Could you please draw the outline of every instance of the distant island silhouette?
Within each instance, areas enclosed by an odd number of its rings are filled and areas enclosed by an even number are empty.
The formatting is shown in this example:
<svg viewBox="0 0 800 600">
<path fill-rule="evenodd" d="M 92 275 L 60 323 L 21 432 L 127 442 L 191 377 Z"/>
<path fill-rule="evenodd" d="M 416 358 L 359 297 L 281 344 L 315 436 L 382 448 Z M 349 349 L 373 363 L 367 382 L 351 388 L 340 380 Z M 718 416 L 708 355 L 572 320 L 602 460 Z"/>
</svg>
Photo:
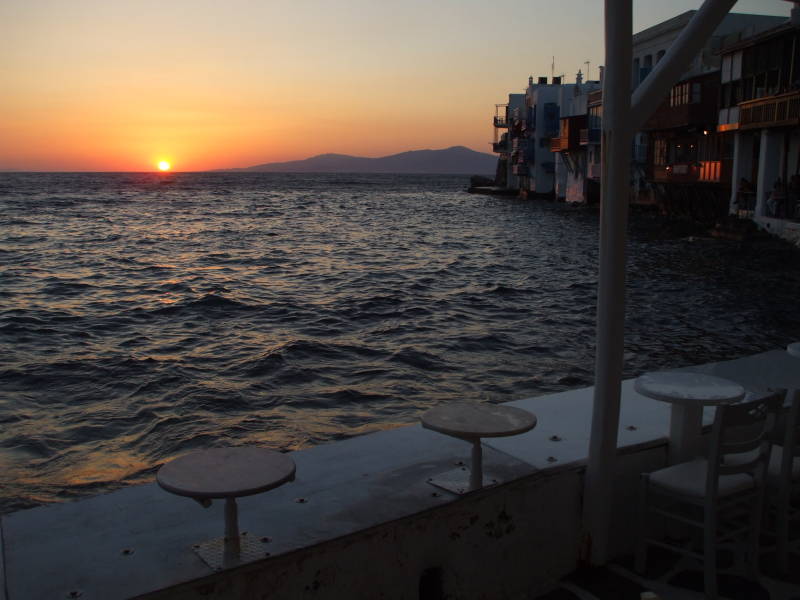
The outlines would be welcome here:
<svg viewBox="0 0 800 600">
<path fill-rule="evenodd" d="M 224 169 L 224 171 L 279 172 L 331 173 L 373 173 L 494 175 L 497 161 L 496 155 L 474 151 L 463 146 L 454 146 L 446 149 L 409 151 L 377 158 L 371 158 L 329 153 L 315 156 L 302 160 L 267 163 L 244 168 Z"/>
</svg>

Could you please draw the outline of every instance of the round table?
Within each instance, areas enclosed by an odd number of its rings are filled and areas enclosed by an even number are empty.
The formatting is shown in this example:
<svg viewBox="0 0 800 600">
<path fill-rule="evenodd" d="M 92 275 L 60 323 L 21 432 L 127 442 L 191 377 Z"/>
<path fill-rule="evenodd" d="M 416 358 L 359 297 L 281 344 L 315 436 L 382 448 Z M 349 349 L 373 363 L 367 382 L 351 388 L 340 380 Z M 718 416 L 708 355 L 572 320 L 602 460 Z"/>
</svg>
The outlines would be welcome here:
<svg viewBox="0 0 800 600">
<path fill-rule="evenodd" d="M 800 358 L 800 342 L 796 342 L 788 345 L 787 346 L 786 350 L 790 355 L 795 357 Z"/>
<path fill-rule="evenodd" d="M 238 557 L 241 549 L 236 498 L 260 493 L 277 487 L 288 481 L 293 480 L 295 475 L 295 463 L 289 455 L 266 449 L 253 447 L 237 447 L 233 448 L 220 448 L 198 451 L 180 457 L 164 465 L 157 473 L 157 482 L 165 491 L 195 499 L 205 506 L 209 506 L 212 499 L 225 499 L 225 533 L 223 547 L 225 563 Z"/>
<path fill-rule="evenodd" d="M 483 485 L 483 473 L 481 437 L 502 437 L 516 435 L 531 430 L 537 423 L 536 416 L 525 410 L 510 406 L 461 402 L 455 402 L 438 406 L 428 411 L 421 416 L 422 427 L 470 442 L 472 447 L 469 490 L 480 489 Z"/>
<path fill-rule="evenodd" d="M 670 371 L 646 373 L 635 380 L 634 388 L 637 392 L 652 399 L 670 403 L 671 407 L 669 442 L 669 462 L 673 464 L 691 459 L 699 453 L 699 445 L 702 426 L 702 415 L 703 407 L 709 405 L 718 405 L 736 402 L 745 397 L 745 390 L 741 385 L 723 378 L 699 373 Z"/>
</svg>

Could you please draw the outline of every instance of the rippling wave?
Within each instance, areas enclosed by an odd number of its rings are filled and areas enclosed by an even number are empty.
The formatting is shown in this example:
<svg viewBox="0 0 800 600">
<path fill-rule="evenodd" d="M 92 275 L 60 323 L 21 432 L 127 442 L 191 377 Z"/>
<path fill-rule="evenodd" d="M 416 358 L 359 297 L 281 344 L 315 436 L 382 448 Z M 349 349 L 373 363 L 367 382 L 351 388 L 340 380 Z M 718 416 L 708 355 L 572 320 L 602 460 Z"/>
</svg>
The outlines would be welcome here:
<svg viewBox="0 0 800 600">
<path fill-rule="evenodd" d="M 158 465 L 193 448 L 249 443 L 289 450 L 417 420 L 419 412 L 437 403 L 458 399 L 502 401 L 592 384 L 597 234 L 597 213 L 553 204 L 467 195 L 463 178 L 372 175 L 208 174 L 0 174 L 0 512 L 106 491 L 134 482 L 151 480 Z M 625 373 L 723 359 L 780 346 L 800 338 L 798 253 L 779 245 L 745 246 L 730 242 L 661 236 L 657 218 L 632 216 Z"/>
</svg>

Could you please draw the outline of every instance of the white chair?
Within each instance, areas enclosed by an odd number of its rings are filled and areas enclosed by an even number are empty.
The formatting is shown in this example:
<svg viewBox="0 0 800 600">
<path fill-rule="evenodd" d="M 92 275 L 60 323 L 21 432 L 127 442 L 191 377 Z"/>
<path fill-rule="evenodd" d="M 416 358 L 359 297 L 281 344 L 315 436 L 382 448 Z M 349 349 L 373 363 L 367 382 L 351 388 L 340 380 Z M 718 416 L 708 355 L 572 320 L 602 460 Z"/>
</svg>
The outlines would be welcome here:
<svg viewBox="0 0 800 600">
<path fill-rule="evenodd" d="M 716 556 L 719 543 L 746 537 L 748 541 L 745 558 L 751 576 L 755 577 L 757 565 L 757 551 L 763 507 L 766 473 L 771 447 L 770 437 L 785 393 L 774 393 L 765 398 L 717 407 L 709 443 L 708 457 L 695 459 L 642 475 L 641 485 L 640 534 L 636 558 L 636 570 L 642 573 L 646 567 L 647 545 L 655 545 L 703 561 L 705 594 L 709 598 L 717 598 L 717 565 Z M 647 512 L 653 512 L 674 521 L 702 530 L 702 554 L 686 547 L 647 537 Z M 655 501 L 660 501 L 663 505 L 655 506 Z"/>
<path fill-rule="evenodd" d="M 767 483 L 769 507 L 774 510 L 774 531 L 769 531 L 776 537 L 776 558 L 779 572 L 785 574 L 788 570 L 788 562 L 789 528 L 792 521 L 800 518 L 800 509 L 791 507 L 792 493 L 797 493 L 800 488 L 800 390 L 795 390 L 788 410 L 781 415 L 780 424 L 773 439 L 773 447 L 767 473 Z"/>
</svg>

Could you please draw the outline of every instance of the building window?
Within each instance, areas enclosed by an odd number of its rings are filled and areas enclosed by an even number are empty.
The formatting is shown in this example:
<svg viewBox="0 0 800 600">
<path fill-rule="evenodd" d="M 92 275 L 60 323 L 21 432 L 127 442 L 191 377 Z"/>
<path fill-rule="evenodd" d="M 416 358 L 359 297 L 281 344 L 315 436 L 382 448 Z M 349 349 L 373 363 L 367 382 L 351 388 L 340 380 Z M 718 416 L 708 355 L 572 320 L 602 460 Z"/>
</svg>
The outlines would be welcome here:
<svg viewBox="0 0 800 600">
<path fill-rule="evenodd" d="M 782 36 L 766 41 L 743 50 L 741 54 L 741 75 L 742 83 L 741 100 L 749 100 L 778 94 L 794 89 L 796 77 L 792 72 L 797 70 L 797 61 L 793 60 L 791 47 L 795 53 L 800 53 L 800 44 L 797 44 L 796 33 L 790 32 Z M 734 67 L 732 77 L 736 77 L 736 68 Z"/>
<path fill-rule="evenodd" d="M 665 54 L 665 50 L 660 50 L 656 55 L 656 64 L 663 58 Z"/>
<path fill-rule="evenodd" d="M 720 93 L 720 108 L 727 108 L 733 106 L 732 91 L 732 86 L 729 82 L 721 86 Z"/>
<path fill-rule="evenodd" d="M 588 129 L 602 129 L 602 105 L 597 106 L 589 107 Z"/>
<path fill-rule="evenodd" d="M 663 166 L 667 164 L 667 141 L 663 139 L 655 139 L 653 148 L 654 156 L 654 164 L 659 166 Z"/>
<path fill-rule="evenodd" d="M 668 160 L 670 164 L 691 164 L 697 162 L 697 147 L 694 140 L 681 139 L 673 141 L 670 143 Z"/>
<path fill-rule="evenodd" d="M 700 83 L 682 83 L 673 87 L 670 92 L 669 99 L 669 104 L 671 107 L 675 107 L 693 103 L 697 103 L 701 102 L 701 91 L 702 87 Z"/>
<path fill-rule="evenodd" d="M 712 133 L 710 133 L 699 137 L 698 146 L 698 160 L 703 161 L 718 161 L 720 158 L 720 137 Z"/>
<path fill-rule="evenodd" d="M 730 106 L 735 106 L 742 101 L 742 90 L 741 81 L 739 80 L 731 82 L 730 86 L 731 90 L 731 102 Z"/>
</svg>

